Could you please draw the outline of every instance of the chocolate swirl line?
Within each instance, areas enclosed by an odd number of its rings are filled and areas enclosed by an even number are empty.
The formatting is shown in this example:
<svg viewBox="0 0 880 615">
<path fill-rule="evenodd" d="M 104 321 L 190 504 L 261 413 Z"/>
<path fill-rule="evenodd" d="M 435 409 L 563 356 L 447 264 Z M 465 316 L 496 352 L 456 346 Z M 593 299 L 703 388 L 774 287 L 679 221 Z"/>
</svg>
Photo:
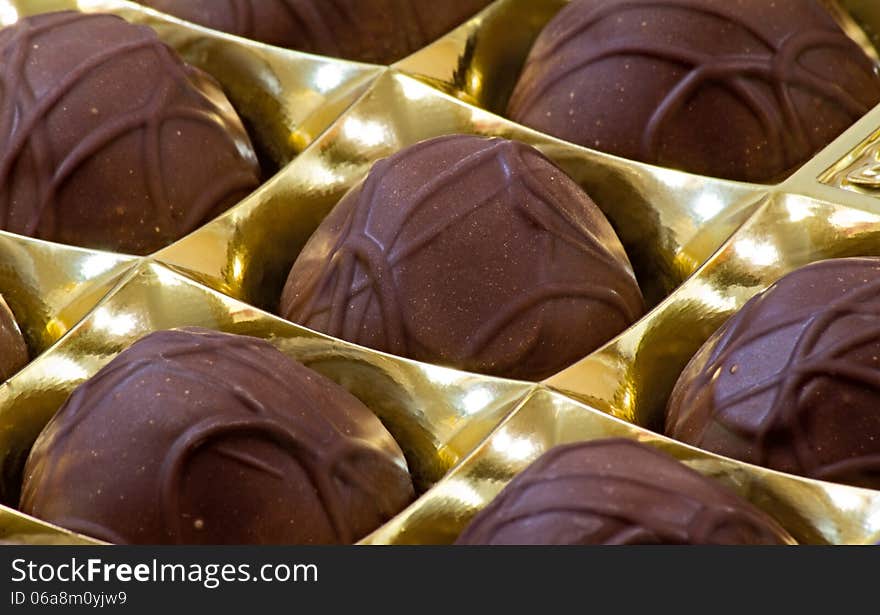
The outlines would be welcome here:
<svg viewBox="0 0 880 615">
<path fill-rule="evenodd" d="M 388 454 L 366 440 L 351 437 L 320 412 L 309 412 L 309 420 L 299 419 L 297 412 L 278 412 L 290 408 L 271 409 L 239 385 L 209 371 L 182 365 L 181 360 L 187 357 L 223 355 L 228 360 L 262 378 L 268 378 L 285 399 L 294 401 L 294 407 L 319 408 L 321 404 L 292 379 L 288 380 L 255 359 L 253 354 L 264 344 L 243 337 L 200 335 L 198 344 L 165 350 L 157 356 L 117 362 L 108 366 L 72 395 L 64 408 L 63 419 L 55 426 L 53 446 L 58 446 L 73 433 L 90 410 L 86 402 L 102 397 L 102 392 L 115 391 L 150 371 L 172 374 L 180 389 L 185 388 L 185 381 L 214 390 L 219 396 L 237 400 L 239 409 L 246 413 L 243 417 L 228 410 L 222 414 L 213 414 L 185 428 L 171 443 L 158 471 L 156 496 L 168 536 L 179 542 L 184 538 L 180 500 L 183 481 L 189 461 L 201 450 L 209 449 L 250 469 L 280 480 L 284 478 L 283 472 L 264 461 L 222 446 L 223 440 L 233 437 L 251 437 L 274 443 L 296 460 L 312 483 L 340 543 L 351 543 L 357 538 L 346 516 L 344 503 L 336 481 L 341 481 L 354 487 L 368 496 L 381 515 L 388 519 L 397 512 L 392 503 L 355 461 L 366 458 L 389 460 Z M 112 542 L 124 542 L 110 530 L 99 531 L 95 523 L 69 517 L 62 524 Z M 335 433 L 336 437 L 327 439 L 327 432 Z M 246 381 L 246 373 L 239 381 Z"/>
<path fill-rule="evenodd" d="M 527 520 L 534 529 L 540 519 L 558 518 L 551 532 L 562 536 L 575 528 L 595 527 L 590 534 L 591 542 L 606 544 L 708 544 L 717 540 L 720 531 L 730 527 L 766 539 L 776 532 L 765 515 L 677 461 L 648 447 L 627 440 L 611 439 L 560 446 L 550 450 L 513 480 L 474 521 L 459 541 L 473 544 L 491 542 L 513 526 Z M 526 539 L 552 542 L 557 536 L 520 534 L 520 540 Z M 571 459 L 577 459 L 577 467 L 572 467 Z"/>
<path fill-rule="evenodd" d="M 357 24 L 355 18 L 343 7 L 333 0 L 325 1 L 321 3 L 309 2 L 297 2 L 293 0 L 282 0 L 281 4 L 294 23 L 298 25 L 298 34 L 303 37 L 306 42 L 302 47 L 309 50 L 323 49 L 327 55 L 337 55 L 342 52 L 329 22 L 322 13 L 321 9 L 335 10 L 339 16 L 353 24 Z"/>
<path fill-rule="evenodd" d="M 230 0 L 232 14 L 235 27 L 234 32 L 246 37 L 253 36 L 255 25 L 255 20 L 253 12 L 253 7 L 250 0 Z"/>
<path fill-rule="evenodd" d="M 9 40 L 2 43 L 4 64 L 0 78 L 2 96 L 14 98 L 14 103 L 3 103 L 0 119 L 0 222 L 4 228 L 9 228 L 10 221 L 18 211 L 23 210 L 25 222 L 14 230 L 33 236 L 43 224 L 49 237 L 57 232 L 57 193 L 79 168 L 120 137 L 141 129 L 144 171 L 152 214 L 158 225 L 169 231 L 177 226 L 172 219 L 172 205 L 166 190 L 162 167 L 161 133 L 166 122 L 177 120 L 195 122 L 219 131 L 227 130 L 219 119 L 228 112 L 189 81 L 191 71 L 177 60 L 170 49 L 151 32 L 142 38 L 114 45 L 83 60 L 45 93 L 37 96 L 25 77 L 25 68 L 36 37 L 79 23 L 108 17 L 71 12 L 40 17 L 40 22 L 23 21 L 12 28 Z M 147 102 L 103 123 L 57 160 L 53 160 L 54 146 L 48 134 L 46 117 L 85 77 L 110 62 L 142 51 L 152 51 L 160 68 L 161 76 Z M 215 178 L 212 186 L 203 191 L 187 209 L 183 227 L 190 230 L 196 227 L 223 198 L 254 187 L 255 177 L 251 169 L 239 168 Z M 12 199 L 13 182 L 12 173 L 22 156 L 28 156 L 34 167 L 37 202 Z M 178 99 L 181 90 L 197 98 L 201 109 L 183 103 Z"/>
<path fill-rule="evenodd" d="M 174 528 L 174 537 L 179 541 L 183 538 L 180 504 L 181 485 L 188 461 L 201 450 L 212 445 L 215 441 L 230 437 L 256 437 L 276 443 L 297 460 L 314 486 L 333 526 L 340 543 L 350 543 L 357 539 L 344 513 L 344 503 L 334 481 L 342 480 L 362 490 L 382 508 L 381 513 L 389 519 L 396 511 L 388 506 L 381 493 L 371 482 L 367 473 L 358 470 L 351 460 L 367 451 L 371 454 L 381 453 L 350 438 L 345 440 L 345 445 L 329 453 L 322 445 L 321 440 L 300 425 L 295 430 L 275 420 L 260 418 L 233 420 L 226 418 L 212 418 L 191 426 L 173 444 L 160 469 L 159 475 L 161 509 L 168 529 Z M 236 454 L 232 455 L 221 449 L 223 456 L 277 479 L 283 478 L 283 472 L 263 462 Z"/>
<path fill-rule="evenodd" d="M 341 0 L 261 0 L 259 1 L 274 1 L 294 26 L 299 39 L 297 47 L 309 51 L 319 51 L 327 55 L 340 55 L 342 51 L 338 41 L 338 35 L 335 30 L 357 32 L 361 27 L 360 21 L 364 17 L 357 12 L 356 2 Z M 406 43 L 409 48 L 417 48 L 422 45 L 427 36 L 419 13 L 411 0 L 394 0 L 392 10 L 388 13 L 393 17 L 401 17 L 403 23 L 412 24 L 412 30 L 403 27 L 401 32 L 406 38 Z M 254 9 L 254 0 L 230 0 L 230 16 L 233 24 L 232 33 L 249 38 L 258 38 L 260 31 Z"/>
<path fill-rule="evenodd" d="M 142 3 L 176 16 L 247 38 L 306 52 L 386 65 L 393 63 L 422 48 L 489 5 L 492 0 L 445 0 L 439 3 L 427 0 L 138 0 Z"/>
<path fill-rule="evenodd" d="M 605 539 L 605 544 L 634 544 L 647 539 L 684 543 L 702 543 L 711 538 L 717 528 L 732 523 L 756 523 L 756 515 L 728 506 L 710 505 L 686 493 L 635 477 L 617 477 L 611 478 L 584 470 L 553 478 L 534 478 L 518 482 L 499 502 L 499 506 L 512 509 L 525 508 L 516 513 L 506 512 L 497 514 L 483 530 L 490 534 L 499 535 L 506 527 L 535 517 L 556 514 L 613 519 L 625 525 L 619 533 Z M 529 503 L 531 489 L 551 486 L 559 483 L 576 484 L 578 489 L 611 492 L 640 491 L 641 498 L 691 510 L 689 521 L 683 525 L 654 516 L 649 508 L 622 505 L 615 497 L 573 499 L 565 504 L 545 505 L 537 500 Z M 529 508 L 527 504 L 537 505 L 537 509 Z M 552 456 L 548 463 L 554 462 Z"/>
<path fill-rule="evenodd" d="M 299 293 L 287 310 L 298 322 L 306 322 L 321 314 L 330 313 L 327 334 L 343 338 L 347 318 L 351 317 L 348 303 L 363 292 L 372 291 L 379 303 L 383 316 L 385 342 L 388 352 L 408 355 L 413 334 L 404 315 L 402 300 L 393 275 L 395 268 L 443 237 L 443 233 L 504 193 L 523 190 L 532 195 L 539 205 L 530 204 L 527 199 L 509 198 L 513 211 L 547 234 L 547 254 L 551 254 L 554 241 L 562 242 L 595 259 L 622 276 L 631 276 L 627 265 L 612 255 L 589 228 L 573 219 L 564 207 L 528 171 L 523 146 L 504 140 L 492 140 L 484 147 L 463 157 L 441 170 L 411 195 L 404 196 L 400 207 L 405 210 L 402 221 L 387 237 L 377 238 L 368 230 L 372 213 L 377 204 L 376 192 L 383 179 L 405 160 L 401 157 L 378 161 L 360 188 L 357 202 L 348 214 L 330 255 L 311 281 L 318 286 Z M 472 357 L 487 347 L 503 332 L 506 326 L 535 306 L 555 298 L 588 299 L 606 304 L 630 323 L 639 316 L 618 291 L 593 284 L 563 284 L 550 281 L 546 269 L 537 285 L 523 290 L 522 295 L 475 331 L 465 344 L 465 351 Z M 409 227 L 408 222 L 428 204 L 432 196 L 482 167 L 497 165 L 503 170 L 505 180 L 488 193 L 461 203 L 458 209 L 425 226 L 403 246 L 399 239 Z M 416 144 L 406 152 L 409 159 L 428 148 L 437 147 L 460 136 L 453 135 Z M 364 281 L 354 282 L 359 264 L 366 275 Z M 363 319 L 369 308 L 368 304 L 356 317 Z"/>
<path fill-rule="evenodd" d="M 53 524 L 81 535 L 116 545 L 126 544 L 126 539 L 121 535 L 106 527 L 105 525 L 77 517 L 70 516 L 53 520 Z"/>
<path fill-rule="evenodd" d="M 602 20 L 632 9 L 679 8 L 720 19 L 745 30 L 767 49 L 767 55 L 747 54 L 710 55 L 659 41 L 646 41 L 637 38 L 607 41 L 592 53 L 586 53 L 563 71 L 544 71 L 532 88 L 518 88 L 510 104 L 511 115 L 523 117 L 554 87 L 568 77 L 601 60 L 623 56 L 641 56 L 679 64 L 688 69 L 687 74 L 666 94 L 649 119 L 641 143 L 641 156 L 645 161 L 657 163 L 660 158 L 661 136 L 668 120 L 684 107 L 693 95 L 709 82 L 726 90 L 748 108 L 763 128 L 768 142 L 773 145 L 777 159 L 790 161 L 798 158 L 797 152 L 811 147 L 811 132 L 800 117 L 792 96 L 792 88 L 801 88 L 834 103 L 855 121 L 871 109 L 837 84 L 814 74 L 799 63 L 801 57 L 809 51 L 832 48 L 848 49 L 854 45 L 841 31 L 816 28 L 794 33 L 778 43 L 763 35 L 724 6 L 709 6 L 697 0 L 667 0 L 660 2 L 633 1 L 612 4 L 596 3 L 592 10 L 571 14 L 572 20 L 564 26 L 560 35 L 534 52 L 534 62 L 548 62 L 566 45 L 579 36 L 586 36 L 589 29 Z M 753 81 L 770 85 L 776 105 L 772 105 Z"/>
<path fill-rule="evenodd" d="M 855 363 L 846 356 L 867 344 L 880 344 L 880 276 L 873 279 L 823 305 L 802 307 L 793 306 L 783 319 L 760 320 L 762 303 L 773 301 L 772 291 L 765 292 L 748 304 L 729 322 L 716 342 L 706 363 L 675 404 L 684 414 L 697 405 L 697 397 L 711 390 L 711 416 L 727 429 L 755 443 L 751 448 L 755 464 L 769 464 L 771 448 L 768 442 L 780 429 L 790 435 L 786 439 L 802 472 L 815 478 L 831 479 L 843 471 L 868 474 L 880 472 L 880 453 L 864 454 L 822 465 L 815 442 L 811 442 L 806 426 L 812 406 L 799 396 L 808 382 L 821 377 L 853 383 L 880 395 L 880 370 Z M 734 393 L 724 396 L 715 395 L 714 381 L 735 354 L 757 341 L 796 325 L 803 325 L 785 362 L 768 376 Z M 820 349 L 815 347 L 834 323 L 848 316 L 862 316 L 861 329 Z M 739 405 L 771 391 L 773 399 L 765 411 L 749 413 L 749 424 L 743 424 L 731 416 Z M 834 269 L 840 265 L 832 260 L 812 265 L 814 269 Z M 695 446 L 705 446 L 707 434 L 704 429 L 695 442 Z M 670 415 L 671 427 L 678 420 Z"/>
<path fill-rule="evenodd" d="M 405 28 L 407 48 L 411 50 L 415 50 L 429 42 L 434 38 L 434 35 L 430 34 L 423 20 L 422 13 L 417 9 L 413 0 L 397 0 L 394 13 L 399 15 L 403 15 L 402 23 L 410 24 L 412 28 Z"/>
</svg>

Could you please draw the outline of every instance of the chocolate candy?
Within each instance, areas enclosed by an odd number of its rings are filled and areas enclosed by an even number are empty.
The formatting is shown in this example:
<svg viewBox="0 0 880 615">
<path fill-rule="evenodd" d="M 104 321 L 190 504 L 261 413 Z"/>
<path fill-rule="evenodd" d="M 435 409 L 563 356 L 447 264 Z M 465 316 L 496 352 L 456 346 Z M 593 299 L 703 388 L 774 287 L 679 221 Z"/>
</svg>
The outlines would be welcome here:
<svg viewBox="0 0 880 615">
<path fill-rule="evenodd" d="M 75 392 L 43 431 L 27 461 L 21 504 L 22 511 L 83 534 L 116 543 L 238 544 L 305 544 L 348 543 L 358 540 L 405 507 L 415 495 L 400 447 L 368 408 L 338 385 L 287 357 L 263 340 L 202 330 L 182 330 L 154 333 L 130 347 Z"/>
<path fill-rule="evenodd" d="M 774 520 L 725 488 L 659 451 L 631 440 L 611 439 L 560 446 L 549 451 L 519 475 L 474 519 L 457 540 L 457 544 L 470 545 L 536 544 L 543 545 L 622 545 L 667 544 L 764 545 L 789 543 L 792 539 Z"/>
<path fill-rule="evenodd" d="M 880 79 L 871 60 L 838 26 L 817 0 L 736 0 L 574 0 L 551 21 L 534 45 L 508 107 L 511 119 L 578 144 L 631 159 L 729 179 L 764 182 L 780 179 L 799 167 L 880 101 Z"/>
<path fill-rule="evenodd" d="M 533 147 L 507 140 L 455 135 L 424 141 L 376 164 L 365 181 L 347 194 L 317 230 L 292 268 L 280 303 L 283 317 L 325 333 L 386 352 L 478 372 L 524 379 L 543 379 L 578 360 L 626 328 L 644 312 L 643 300 L 626 254 L 605 217 L 580 187 Z"/>
<path fill-rule="evenodd" d="M 426 0 L 138 0 L 140 3 L 183 19 L 219 30 L 275 45 L 313 53 L 372 63 L 389 64 L 411 54 L 459 25 L 483 8 L 490 4 L 492 0 L 446 0 L 439 2 Z"/>
<path fill-rule="evenodd" d="M 28 360 L 28 350 L 23 337 L 12 313 L 6 306 L 1 296 L 0 298 L 0 383 L 6 380 L 27 364 Z"/>
<path fill-rule="evenodd" d="M 666 430 L 671 437 L 728 456 L 789 473 L 880 489 L 880 258 L 854 258 L 819 262 L 793 272 L 750 301 L 711 338 L 690 362 L 677 384 L 669 403 Z"/>
<path fill-rule="evenodd" d="M 239 119 L 213 78 L 185 64 L 149 28 L 132 25 L 115 16 L 61 12 L 30 17 L 0 31 L 0 57 L 3 67 L 0 105 L 0 228 L 20 234 L 81 246 L 141 254 L 150 253 L 187 234 L 232 205 L 259 185 L 259 170 L 254 151 Z"/>
</svg>

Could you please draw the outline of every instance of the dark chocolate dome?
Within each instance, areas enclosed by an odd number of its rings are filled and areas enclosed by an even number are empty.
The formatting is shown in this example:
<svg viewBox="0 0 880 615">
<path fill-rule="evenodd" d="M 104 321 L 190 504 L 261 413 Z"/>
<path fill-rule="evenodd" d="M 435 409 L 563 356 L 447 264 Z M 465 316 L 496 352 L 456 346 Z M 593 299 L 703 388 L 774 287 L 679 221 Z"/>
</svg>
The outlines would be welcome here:
<svg viewBox="0 0 880 615">
<path fill-rule="evenodd" d="M 643 314 L 643 299 L 623 247 L 605 217 L 582 189 L 536 149 L 513 141 L 454 134 L 422 142 L 376 164 L 365 181 L 346 194 L 309 241 L 292 268 L 281 301 L 281 315 L 297 323 L 358 344 L 415 359 L 489 374 L 526 379 L 541 379 L 569 366 L 615 336 Z"/>
<path fill-rule="evenodd" d="M 457 544 L 470 545 L 583 545 L 694 544 L 737 545 L 784 544 L 792 541 L 786 532 L 767 515 L 725 488 L 657 450 L 630 440 L 610 439 L 560 446 L 549 451 L 520 474 L 481 512 L 475 517 L 458 539 Z"/>
<path fill-rule="evenodd" d="M 0 91 L 0 228 L 16 233 L 74 245 L 139 254 L 150 253 L 184 236 L 240 200 L 259 185 L 260 175 L 256 157 L 242 123 L 214 79 L 186 64 L 147 27 L 132 25 L 113 15 L 60 12 L 28 17 L 0 31 L 0 60 L 3 66 Z"/>
<path fill-rule="evenodd" d="M 880 258 L 853 258 L 823 261 L 792 272 L 752 300 L 711 337 L 683 371 L 669 402 L 666 430 L 671 437 L 714 452 L 789 473 L 880 489 Z"/>
<path fill-rule="evenodd" d="M 364 537 L 409 504 L 415 494 L 400 448 L 373 413 L 340 386 L 297 363 L 263 340 L 202 330 L 177 330 L 154 333 L 133 345 L 75 391 L 44 430 L 27 460 L 21 503 L 22 511 L 66 528 L 110 542 L 144 544 L 308 544 L 349 543 Z"/>
<path fill-rule="evenodd" d="M 315 0 L 137 0 L 142 4 L 192 22 L 219 30 L 270 44 L 313 53 L 378 64 L 390 64 L 418 50 L 459 25 L 483 8 L 490 4 L 491 0 Z"/>
<path fill-rule="evenodd" d="M 817 0 L 637 0 L 574 0 L 551 21 L 534 45 L 509 105 L 508 115 L 518 122 L 578 144 L 631 159 L 717 177 L 756 182 L 776 181 L 799 167 L 880 101 L 880 78 L 872 61 L 840 28 Z"/>
</svg>

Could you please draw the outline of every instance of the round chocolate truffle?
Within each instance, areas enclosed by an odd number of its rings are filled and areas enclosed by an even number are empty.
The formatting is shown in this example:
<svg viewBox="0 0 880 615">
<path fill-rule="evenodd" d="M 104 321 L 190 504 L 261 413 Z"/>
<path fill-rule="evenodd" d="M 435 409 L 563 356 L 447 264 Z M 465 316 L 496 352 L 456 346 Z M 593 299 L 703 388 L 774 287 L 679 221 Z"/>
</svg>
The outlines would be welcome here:
<svg viewBox="0 0 880 615">
<path fill-rule="evenodd" d="M 545 454 L 514 479 L 469 525 L 455 544 L 470 545 L 754 545 L 788 544 L 794 541 L 774 520 L 732 492 L 674 459 L 650 447 L 631 440 L 609 439 L 559 446 Z"/>
<path fill-rule="evenodd" d="M 574 0 L 553 19 L 535 43 L 509 104 L 508 114 L 514 120 L 578 144 L 631 159 L 717 177 L 756 182 L 776 181 L 798 168 L 880 101 L 880 78 L 870 58 L 844 33 L 817 0 L 789 0 L 771 3 L 764 0 Z"/>
<path fill-rule="evenodd" d="M 372 412 L 343 388 L 287 357 L 267 342 L 247 337 L 193 329 L 152 333 L 125 351 L 74 392 L 41 434 L 27 462 L 20 508 L 26 513 L 80 533 L 114 543 L 157 544 L 317 544 L 352 543 L 373 530 L 409 504 L 415 494 L 401 449 Z"/>
<path fill-rule="evenodd" d="M 683 372 L 669 401 L 666 430 L 671 437 L 714 452 L 785 472 L 880 490 L 880 258 L 854 258 L 818 262 L 789 274 L 751 300 L 707 341 Z"/>
<path fill-rule="evenodd" d="M 493 0 L 447 0 L 440 2 L 428 0 L 138 0 L 140 3 L 183 19 L 218 30 L 275 45 L 317 54 L 379 64 L 390 64 L 420 49 L 462 23 L 489 4 Z"/>
<path fill-rule="evenodd" d="M 281 301 L 281 316 L 310 328 L 375 349 L 424 361 L 500 376 L 538 380 L 571 365 L 625 329 L 643 313 L 643 299 L 623 248 L 605 217 L 578 185 L 533 147 L 507 140 L 454 134 L 422 142 L 375 164 L 367 179 L 347 194 L 316 231 L 292 268 Z"/>
<path fill-rule="evenodd" d="M 0 298 L 0 383 L 6 380 L 27 364 L 29 358 L 27 346 L 13 315 L 6 305 L 1 295 Z"/>
<path fill-rule="evenodd" d="M 139 254 L 150 253 L 187 234 L 232 205 L 258 186 L 260 175 L 256 157 L 242 123 L 214 79 L 186 64 L 147 27 L 131 25 L 116 16 L 62 12 L 32 16 L 0 31 L 0 59 L 4 68 L 0 93 L 0 228 L 17 233 L 74 245 Z"/>
</svg>

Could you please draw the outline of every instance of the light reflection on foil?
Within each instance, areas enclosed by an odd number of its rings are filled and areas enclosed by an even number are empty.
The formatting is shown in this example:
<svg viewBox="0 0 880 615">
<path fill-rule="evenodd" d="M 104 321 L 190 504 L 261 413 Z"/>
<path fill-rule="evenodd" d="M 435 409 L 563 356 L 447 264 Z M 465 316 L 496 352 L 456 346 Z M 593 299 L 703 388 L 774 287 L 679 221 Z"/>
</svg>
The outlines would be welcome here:
<svg viewBox="0 0 880 615">
<path fill-rule="evenodd" d="M 98 277 L 108 272 L 118 265 L 118 260 L 113 256 L 101 254 L 97 254 L 84 258 L 80 266 L 80 272 L 83 278 L 89 279 Z"/>
<path fill-rule="evenodd" d="M 849 229 L 863 225 L 875 225 L 878 221 L 878 217 L 873 214 L 856 209 L 848 208 L 839 208 L 829 216 L 828 220 L 833 225 L 840 228 Z"/>
<path fill-rule="evenodd" d="M 178 286 L 182 284 L 181 280 L 176 273 L 164 267 L 154 267 L 152 271 L 161 284 L 169 287 Z"/>
<path fill-rule="evenodd" d="M 121 336 L 125 336 L 137 329 L 138 325 L 136 317 L 130 314 L 114 314 L 106 308 L 97 308 L 94 314 L 92 320 L 94 327 L 102 329 L 113 335 Z"/>
<path fill-rule="evenodd" d="M 424 367 L 429 379 L 433 382 L 445 386 L 455 385 L 461 383 L 461 372 L 448 368 L 426 364 Z"/>
<path fill-rule="evenodd" d="M 464 412 L 469 415 L 478 414 L 493 402 L 494 398 L 494 393 L 489 388 L 478 387 L 471 390 L 463 396 L 462 403 Z"/>
<path fill-rule="evenodd" d="M 4 0 L 0 0 L 0 25 L 7 26 L 15 23 L 18 21 L 19 17 L 17 10 L 6 1 Z"/>
<path fill-rule="evenodd" d="M 746 237 L 736 242 L 735 247 L 737 254 L 742 258 L 759 267 L 767 267 L 779 263 L 781 260 L 777 247 L 771 243 L 759 241 Z"/>
<path fill-rule="evenodd" d="M 433 93 L 425 86 L 417 81 L 409 79 L 401 79 L 399 82 L 402 92 L 407 99 L 411 101 L 418 101 L 429 97 Z"/>
<path fill-rule="evenodd" d="M 321 91 L 329 91 L 334 89 L 340 85 L 344 80 L 344 76 L 340 67 L 333 64 L 326 64 L 317 69 L 315 76 L 315 84 Z"/>
<path fill-rule="evenodd" d="M 246 263 L 244 259 L 241 255 L 236 255 L 233 259 L 231 264 L 232 272 L 232 277 L 235 282 L 240 284 L 244 278 Z"/>
<path fill-rule="evenodd" d="M 41 358 L 41 362 L 42 368 L 45 374 L 50 374 L 54 380 L 64 382 L 72 382 L 87 380 L 93 373 L 84 367 L 79 359 L 71 358 L 65 355 L 48 353 Z"/>
<path fill-rule="evenodd" d="M 298 175 L 309 178 L 310 185 L 315 186 L 329 187 L 338 185 L 344 183 L 345 179 L 344 175 L 336 171 L 332 165 L 327 163 L 321 158 L 315 157 L 303 156 L 295 162 L 301 172 Z"/>
<path fill-rule="evenodd" d="M 492 445 L 495 450 L 502 454 L 508 459 L 519 461 L 523 461 L 532 459 L 540 452 L 540 448 L 533 440 L 526 436 L 518 437 L 506 431 L 501 431 L 494 437 Z"/>
<path fill-rule="evenodd" d="M 386 127 L 382 122 L 373 120 L 365 120 L 355 117 L 349 117 L 345 122 L 342 128 L 345 137 L 362 145 L 369 148 L 376 147 L 384 144 L 388 141 Z"/>
<path fill-rule="evenodd" d="M 434 489 L 435 491 L 434 495 L 443 498 L 448 498 L 471 508 L 479 508 L 483 506 L 485 501 L 478 491 L 466 481 L 454 478 L 437 484 Z"/>
<path fill-rule="evenodd" d="M 802 200 L 793 199 L 787 201 L 785 206 L 787 211 L 789 220 L 792 222 L 798 222 L 807 219 L 813 215 L 814 211 L 814 205 L 810 202 L 806 202 Z"/>
<path fill-rule="evenodd" d="M 713 218 L 725 209 L 725 203 L 717 193 L 712 192 L 708 192 L 699 196 L 696 202 L 695 212 L 703 222 Z"/>
<path fill-rule="evenodd" d="M 738 297 L 722 292 L 726 289 L 721 289 L 704 280 L 695 278 L 690 282 L 693 293 L 698 296 L 701 302 L 706 305 L 721 313 L 730 312 L 735 310 L 741 305 L 737 298 Z"/>
</svg>

